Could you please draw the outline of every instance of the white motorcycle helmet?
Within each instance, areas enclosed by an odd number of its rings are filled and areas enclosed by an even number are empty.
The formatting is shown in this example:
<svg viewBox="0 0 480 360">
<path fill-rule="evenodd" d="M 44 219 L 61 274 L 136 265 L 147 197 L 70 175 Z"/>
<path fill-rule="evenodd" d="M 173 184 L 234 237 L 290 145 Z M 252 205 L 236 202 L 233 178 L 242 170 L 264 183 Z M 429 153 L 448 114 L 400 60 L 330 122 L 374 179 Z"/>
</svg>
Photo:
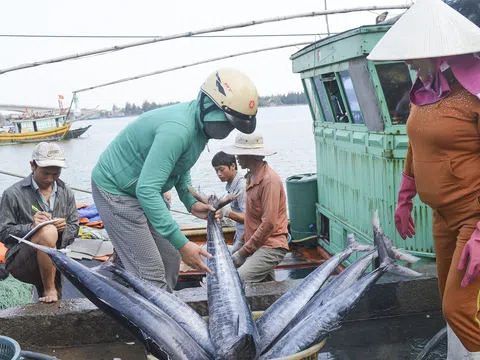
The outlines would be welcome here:
<svg viewBox="0 0 480 360">
<path fill-rule="evenodd" d="M 240 131 L 249 134 L 253 133 L 256 127 L 256 116 L 258 108 L 258 96 L 256 88 L 253 82 L 243 73 L 235 69 L 227 68 L 222 68 L 212 73 L 205 81 L 201 87 L 201 91 L 213 101 L 224 113 L 230 124 Z M 202 117 L 210 109 L 204 109 L 202 104 Z"/>
</svg>

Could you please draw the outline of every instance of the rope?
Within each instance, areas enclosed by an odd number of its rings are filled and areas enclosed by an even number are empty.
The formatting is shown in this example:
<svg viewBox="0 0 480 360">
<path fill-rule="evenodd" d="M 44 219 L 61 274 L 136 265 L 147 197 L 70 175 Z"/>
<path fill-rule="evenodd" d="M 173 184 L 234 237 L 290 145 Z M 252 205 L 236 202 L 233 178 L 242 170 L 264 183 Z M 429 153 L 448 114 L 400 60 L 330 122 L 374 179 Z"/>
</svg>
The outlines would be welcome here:
<svg viewBox="0 0 480 360">
<path fill-rule="evenodd" d="M 25 176 L 9 172 L 2 170 L 0 170 L 0 174 L 3 174 L 9 176 L 20 178 L 25 178 Z M 87 190 L 75 187 L 70 186 L 71 189 L 77 191 L 85 193 L 92 194 L 91 190 Z M 193 215 L 189 213 L 176 210 L 172 209 L 170 209 L 171 212 L 178 213 L 184 215 L 188 215 L 193 216 Z"/>
</svg>

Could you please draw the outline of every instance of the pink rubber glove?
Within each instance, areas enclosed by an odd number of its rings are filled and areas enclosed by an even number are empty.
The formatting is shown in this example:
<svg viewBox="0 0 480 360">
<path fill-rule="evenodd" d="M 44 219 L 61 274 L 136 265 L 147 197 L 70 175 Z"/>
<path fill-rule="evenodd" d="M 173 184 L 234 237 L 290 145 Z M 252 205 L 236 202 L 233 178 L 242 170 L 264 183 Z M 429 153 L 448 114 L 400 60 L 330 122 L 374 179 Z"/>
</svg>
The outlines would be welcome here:
<svg viewBox="0 0 480 360">
<path fill-rule="evenodd" d="M 466 287 L 473 282 L 476 278 L 480 276 L 480 222 L 478 222 L 476 230 L 472 234 L 469 240 L 466 244 L 463 250 L 458 266 L 458 271 L 463 271 L 466 267 L 466 272 L 462 281 L 461 286 L 465 288 Z"/>
<path fill-rule="evenodd" d="M 411 212 L 413 208 L 413 202 L 412 200 L 415 196 L 417 192 L 416 191 L 415 179 L 403 173 L 402 178 L 400 183 L 400 187 L 398 195 L 398 201 L 397 206 L 395 212 L 395 225 L 398 232 L 401 237 L 405 240 L 407 236 L 410 238 L 415 234 L 415 225 L 412 217 Z"/>
</svg>

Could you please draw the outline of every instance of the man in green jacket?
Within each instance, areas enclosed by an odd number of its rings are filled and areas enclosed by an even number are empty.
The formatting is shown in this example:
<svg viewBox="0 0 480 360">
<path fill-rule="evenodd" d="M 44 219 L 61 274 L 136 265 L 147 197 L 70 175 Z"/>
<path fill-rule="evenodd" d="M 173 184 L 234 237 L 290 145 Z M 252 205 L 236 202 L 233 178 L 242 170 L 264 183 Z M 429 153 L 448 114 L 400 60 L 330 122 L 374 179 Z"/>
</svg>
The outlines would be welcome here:
<svg viewBox="0 0 480 360">
<path fill-rule="evenodd" d="M 211 272 L 199 256 L 211 257 L 206 251 L 186 238 L 172 217 L 161 195 L 174 187 L 187 210 L 198 218 L 206 218 L 209 210 L 215 210 L 210 206 L 196 201 L 186 187 L 191 183 L 190 170 L 201 154 L 209 139 L 225 139 L 234 128 L 246 134 L 255 131 L 258 97 L 255 86 L 247 76 L 237 70 L 225 68 L 217 70 L 206 79 L 196 100 L 146 112 L 126 127 L 106 148 L 92 172 L 92 189 L 94 201 L 121 263 L 128 271 L 168 291 L 173 291 L 178 277 L 180 258 L 190 267 Z"/>
</svg>

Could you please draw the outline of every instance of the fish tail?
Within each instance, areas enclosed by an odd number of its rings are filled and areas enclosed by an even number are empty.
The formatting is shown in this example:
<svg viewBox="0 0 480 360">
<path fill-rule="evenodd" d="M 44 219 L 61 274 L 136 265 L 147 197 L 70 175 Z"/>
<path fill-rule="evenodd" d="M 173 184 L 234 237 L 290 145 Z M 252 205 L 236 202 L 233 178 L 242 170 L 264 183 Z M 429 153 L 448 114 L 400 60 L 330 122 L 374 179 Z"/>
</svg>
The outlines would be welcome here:
<svg viewBox="0 0 480 360">
<path fill-rule="evenodd" d="M 236 192 L 238 193 L 234 193 L 223 196 L 221 199 L 219 199 L 217 206 L 216 205 L 217 210 L 227 205 L 237 198 L 241 195 L 240 191 Z"/>
<path fill-rule="evenodd" d="M 200 187 L 199 186 L 198 193 L 192 186 L 188 185 L 187 184 L 188 189 L 194 198 L 199 201 L 205 204 L 208 204 L 208 200 L 207 196 L 200 191 Z"/>
<path fill-rule="evenodd" d="M 378 214 L 378 209 L 374 213 L 372 220 L 374 236 L 374 243 L 377 249 L 380 265 L 380 267 L 386 268 L 386 271 L 400 275 L 414 277 L 423 275 L 411 269 L 402 266 L 397 264 L 394 257 L 391 246 L 391 241 L 385 236 L 383 232 Z"/>
<path fill-rule="evenodd" d="M 373 250 L 374 248 L 373 246 L 369 245 L 362 244 L 356 240 L 354 234 L 352 233 L 347 235 L 347 247 L 351 248 L 353 252 L 368 252 Z"/>
</svg>

